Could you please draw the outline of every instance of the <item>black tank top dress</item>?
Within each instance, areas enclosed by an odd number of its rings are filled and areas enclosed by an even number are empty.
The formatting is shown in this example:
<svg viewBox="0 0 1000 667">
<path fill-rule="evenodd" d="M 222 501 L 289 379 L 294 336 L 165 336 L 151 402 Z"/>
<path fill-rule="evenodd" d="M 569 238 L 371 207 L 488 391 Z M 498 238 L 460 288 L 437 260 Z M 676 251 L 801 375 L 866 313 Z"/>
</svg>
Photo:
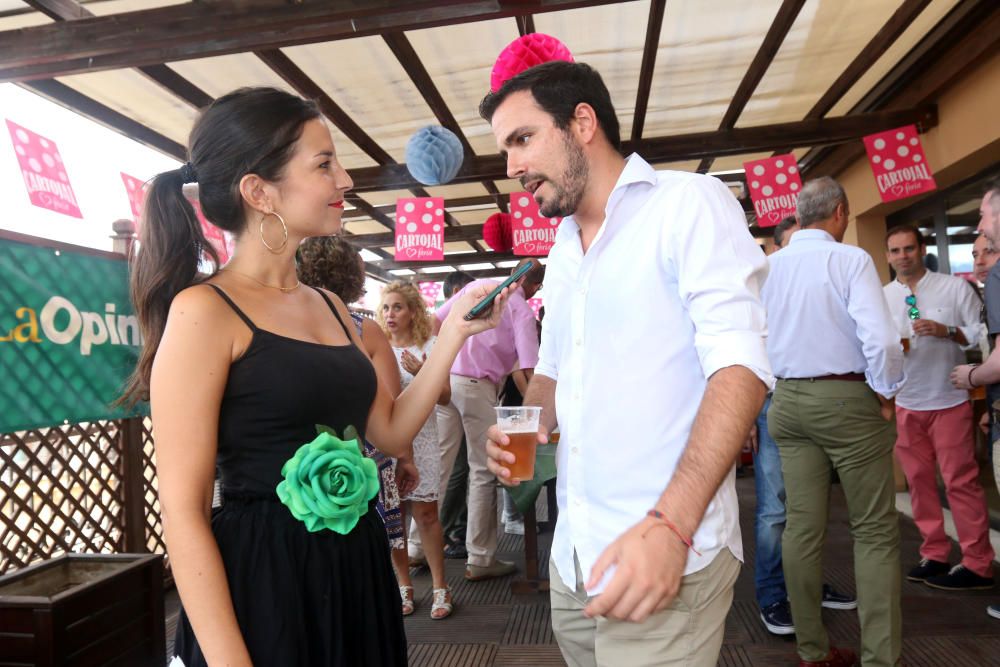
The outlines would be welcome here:
<svg viewBox="0 0 1000 667">
<path fill-rule="evenodd" d="M 258 328 L 219 287 L 211 285 L 252 330 L 252 340 L 245 354 L 231 365 L 220 411 L 217 463 L 223 490 L 223 505 L 210 522 L 223 562 L 239 627 L 255 667 L 321 667 L 406 666 L 406 643 L 397 582 L 393 573 L 385 529 L 372 500 L 355 527 L 346 536 L 326 529 L 311 533 L 280 501 L 276 492 L 283 464 L 304 444 L 316 438 L 315 424 L 330 426 L 339 434 L 352 425 L 363 438 L 367 417 L 376 392 L 376 376 L 369 358 L 353 344 L 334 346 L 291 339 Z M 207 665 L 183 608 L 176 631 L 175 652 L 187 667 Z M 349 337 L 348 329 L 326 294 L 319 292 Z"/>
</svg>

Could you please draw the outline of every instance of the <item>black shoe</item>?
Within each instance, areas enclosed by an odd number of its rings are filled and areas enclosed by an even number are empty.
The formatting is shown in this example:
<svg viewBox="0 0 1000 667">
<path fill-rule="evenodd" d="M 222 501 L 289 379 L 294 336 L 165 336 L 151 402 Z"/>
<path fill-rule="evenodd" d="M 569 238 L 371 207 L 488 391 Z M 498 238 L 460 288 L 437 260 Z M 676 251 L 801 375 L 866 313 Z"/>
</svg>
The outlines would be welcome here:
<svg viewBox="0 0 1000 667">
<path fill-rule="evenodd" d="M 924 582 L 931 577 L 947 574 L 950 568 L 950 564 L 923 558 L 918 565 L 907 574 L 907 580 L 913 582 Z"/>
<path fill-rule="evenodd" d="M 822 607 L 838 610 L 851 610 L 856 609 L 858 605 L 856 597 L 854 597 L 840 593 L 827 584 L 823 584 Z"/>
<path fill-rule="evenodd" d="M 796 633 L 790 610 L 790 606 L 787 600 L 783 600 L 768 606 L 761 610 L 760 617 L 766 628 L 771 633 L 777 635 L 788 635 Z"/>
<path fill-rule="evenodd" d="M 467 559 L 468 555 L 465 545 L 462 544 L 448 545 L 444 550 L 444 556 L 448 559 Z"/>
<path fill-rule="evenodd" d="M 957 565 L 946 574 L 929 578 L 924 581 L 929 586 L 937 589 L 948 590 L 984 590 L 991 589 L 995 586 L 993 577 L 983 577 L 976 574 L 963 565 Z"/>
</svg>

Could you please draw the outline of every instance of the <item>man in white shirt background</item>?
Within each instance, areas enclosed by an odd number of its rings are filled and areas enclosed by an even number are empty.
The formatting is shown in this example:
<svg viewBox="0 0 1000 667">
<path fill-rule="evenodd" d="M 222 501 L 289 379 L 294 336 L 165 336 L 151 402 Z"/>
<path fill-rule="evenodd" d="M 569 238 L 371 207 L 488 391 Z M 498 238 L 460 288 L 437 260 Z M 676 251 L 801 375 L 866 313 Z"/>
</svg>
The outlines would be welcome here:
<svg viewBox="0 0 1000 667">
<path fill-rule="evenodd" d="M 828 518 L 831 472 L 837 471 L 846 497 L 854 545 L 854 560 L 862 644 L 862 663 L 867 667 L 895 667 L 900 663 L 901 639 L 899 531 L 894 492 L 892 454 L 895 438 L 892 399 L 903 384 L 903 362 L 899 336 L 891 319 L 872 258 L 860 248 L 841 243 L 849 221 L 848 201 L 841 186 L 828 176 L 806 183 L 798 198 L 796 215 L 801 226 L 787 247 L 770 256 L 770 273 L 763 290 L 769 330 L 767 350 L 777 382 L 768 416 L 769 431 L 778 444 L 786 490 L 787 521 L 782 542 L 783 564 L 801 666 L 850 667 L 859 663 L 853 650 L 831 647 L 821 616 L 822 552 Z"/>
<path fill-rule="evenodd" d="M 973 415 L 968 392 L 953 387 L 948 377 L 953 367 L 964 362 L 964 349 L 977 343 L 981 301 L 970 283 L 959 277 L 928 271 L 923 264 L 927 246 L 920 231 L 911 225 L 892 228 L 886 238 L 888 262 L 898 275 L 882 289 L 899 333 L 910 341 L 904 364 L 907 381 L 896 397 L 897 439 L 895 450 L 908 482 L 914 520 L 923 538 L 919 564 L 909 571 L 906 579 L 949 591 L 993 588 L 992 565 L 994 552 L 990 543 L 986 498 L 978 480 L 979 466 L 974 454 Z M 946 533 L 937 482 L 939 468 L 961 546 L 961 563 L 950 568 L 951 543 Z"/>
<path fill-rule="evenodd" d="M 559 425 L 557 496 L 559 512 L 550 565 L 553 628 L 569 665 L 716 665 L 742 554 L 733 464 L 772 381 L 764 346 L 765 320 L 758 293 L 766 272 L 766 259 L 748 232 L 743 211 L 725 185 L 711 176 L 656 170 L 637 155 L 621 157 L 618 124 L 607 89 L 596 72 L 582 63 L 549 62 L 519 74 L 483 100 L 479 111 L 490 123 L 510 174 L 534 195 L 544 216 L 564 216 L 546 268 L 546 318 L 539 361 L 523 404 L 543 406 L 540 442 Z M 514 483 L 506 466 L 512 456 L 497 445 L 504 440 L 495 427 L 490 432 L 490 467 L 504 483 Z"/>
</svg>

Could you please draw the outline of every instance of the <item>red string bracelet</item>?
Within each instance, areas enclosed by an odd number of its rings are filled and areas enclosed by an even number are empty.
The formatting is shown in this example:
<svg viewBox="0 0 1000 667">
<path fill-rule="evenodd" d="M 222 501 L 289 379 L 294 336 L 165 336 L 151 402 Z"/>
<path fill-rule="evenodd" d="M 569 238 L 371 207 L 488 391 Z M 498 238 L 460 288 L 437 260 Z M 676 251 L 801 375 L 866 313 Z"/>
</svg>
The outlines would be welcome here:
<svg viewBox="0 0 1000 667">
<path fill-rule="evenodd" d="M 669 529 L 690 549 L 697 555 L 702 556 L 694 547 L 691 539 L 684 536 L 673 522 L 668 519 L 663 513 L 654 508 L 647 512 L 646 516 L 659 520 L 663 525 Z M 646 533 L 642 533 L 644 538 Z M 647 532 L 652 529 L 651 527 Z"/>
</svg>

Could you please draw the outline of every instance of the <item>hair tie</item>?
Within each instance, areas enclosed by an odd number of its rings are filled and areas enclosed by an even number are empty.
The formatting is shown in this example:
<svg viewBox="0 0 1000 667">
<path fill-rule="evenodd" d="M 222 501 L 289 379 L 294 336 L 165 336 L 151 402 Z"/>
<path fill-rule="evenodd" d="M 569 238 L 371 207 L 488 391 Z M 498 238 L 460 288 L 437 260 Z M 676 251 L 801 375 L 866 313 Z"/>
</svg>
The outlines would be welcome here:
<svg viewBox="0 0 1000 667">
<path fill-rule="evenodd" d="M 197 175 L 193 166 L 190 162 L 187 162 L 179 168 L 183 184 L 193 183 L 197 183 Z"/>
</svg>

